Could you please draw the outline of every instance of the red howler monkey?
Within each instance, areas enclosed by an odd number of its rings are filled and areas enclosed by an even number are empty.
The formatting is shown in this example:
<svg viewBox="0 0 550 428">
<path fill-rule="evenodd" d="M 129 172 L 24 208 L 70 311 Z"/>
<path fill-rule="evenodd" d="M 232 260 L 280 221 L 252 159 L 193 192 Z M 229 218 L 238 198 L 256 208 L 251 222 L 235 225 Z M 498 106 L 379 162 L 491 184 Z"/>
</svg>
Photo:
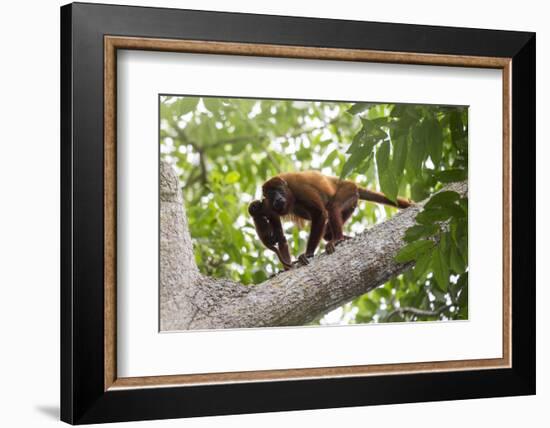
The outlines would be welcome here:
<svg viewBox="0 0 550 428">
<path fill-rule="evenodd" d="M 397 198 L 397 204 L 390 200 L 382 193 L 365 189 L 350 181 L 324 175 L 316 171 L 306 171 L 293 173 L 282 173 L 268 180 L 263 184 L 262 189 L 264 199 L 260 202 L 263 212 L 270 213 L 270 226 L 255 224 L 258 234 L 264 243 L 265 235 L 276 237 L 279 244 L 284 241 L 284 249 L 288 252 L 279 217 L 288 216 L 311 221 L 311 229 L 305 253 L 299 256 L 299 261 L 303 264 L 308 264 L 320 242 L 322 236 L 327 242 L 326 249 L 329 254 L 334 252 L 337 244 L 349 237 L 343 236 L 343 225 L 351 216 L 357 205 L 359 199 L 405 208 L 411 206 L 411 201 L 403 198 Z M 278 252 L 279 257 L 287 270 L 290 256 L 286 259 Z M 268 241 L 274 244 L 274 238 Z"/>
<path fill-rule="evenodd" d="M 253 201 L 249 204 L 248 210 L 253 219 L 258 236 L 264 245 L 269 249 L 276 253 L 285 270 L 291 269 L 292 265 L 291 257 L 289 251 L 287 242 L 283 232 L 279 215 L 272 212 L 267 205 L 265 199 L 261 201 L 257 200 Z"/>
</svg>

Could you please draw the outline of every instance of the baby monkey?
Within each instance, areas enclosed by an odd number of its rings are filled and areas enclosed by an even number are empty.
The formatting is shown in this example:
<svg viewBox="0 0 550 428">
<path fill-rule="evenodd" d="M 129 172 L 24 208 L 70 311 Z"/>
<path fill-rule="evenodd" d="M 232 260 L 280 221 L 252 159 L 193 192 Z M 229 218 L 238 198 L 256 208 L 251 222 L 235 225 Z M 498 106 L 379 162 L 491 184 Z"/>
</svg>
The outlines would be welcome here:
<svg viewBox="0 0 550 428">
<path fill-rule="evenodd" d="M 252 216 L 258 236 L 262 242 L 267 248 L 276 253 L 285 270 L 292 269 L 292 263 L 286 238 L 284 235 L 280 219 L 278 215 L 270 210 L 268 204 L 265 203 L 265 199 L 261 200 L 255 200 L 250 203 L 248 209 L 249 214 Z"/>
</svg>

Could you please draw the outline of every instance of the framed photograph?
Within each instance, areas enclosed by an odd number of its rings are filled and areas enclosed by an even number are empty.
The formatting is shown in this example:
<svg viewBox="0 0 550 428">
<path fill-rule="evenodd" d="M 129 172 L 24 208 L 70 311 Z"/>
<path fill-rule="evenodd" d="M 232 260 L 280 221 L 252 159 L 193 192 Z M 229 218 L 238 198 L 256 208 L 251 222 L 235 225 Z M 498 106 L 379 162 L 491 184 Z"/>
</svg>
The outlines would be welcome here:
<svg viewBox="0 0 550 428">
<path fill-rule="evenodd" d="M 76 424 L 535 394 L 535 37 L 534 33 L 75 3 L 61 7 L 61 248 L 61 419 Z"/>
</svg>

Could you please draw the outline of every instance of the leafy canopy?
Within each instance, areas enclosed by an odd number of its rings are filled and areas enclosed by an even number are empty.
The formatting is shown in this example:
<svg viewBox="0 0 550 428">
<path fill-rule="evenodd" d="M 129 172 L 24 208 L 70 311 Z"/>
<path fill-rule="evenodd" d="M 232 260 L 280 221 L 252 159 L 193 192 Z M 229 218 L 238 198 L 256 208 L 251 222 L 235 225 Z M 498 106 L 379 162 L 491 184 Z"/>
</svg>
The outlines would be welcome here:
<svg viewBox="0 0 550 428">
<path fill-rule="evenodd" d="M 160 96 L 160 148 L 162 158 L 175 166 L 181 181 L 197 263 L 203 273 L 218 277 L 227 277 L 246 284 L 258 284 L 280 269 L 277 258 L 260 244 L 247 212 L 247 204 L 260 196 L 260 185 L 268 178 L 281 172 L 316 169 L 326 174 L 351 179 L 365 187 L 382 190 L 391 200 L 401 195 L 419 201 L 434 195 L 417 218 L 417 225 L 408 230 L 405 239 L 408 244 L 395 257 L 399 262 L 416 264 L 413 269 L 317 320 L 320 324 L 467 318 L 467 199 L 453 192 L 437 192 L 446 183 L 467 179 L 467 108 L 460 107 L 393 104 Z M 358 234 L 368 226 L 382 221 L 397 212 L 394 208 L 362 202 L 346 226 L 346 234 Z M 304 251 L 308 230 L 300 230 L 291 223 L 284 223 L 294 257 Z M 416 313 L 408 312 L 407 308 L 420 309 Z"/>
</svg>

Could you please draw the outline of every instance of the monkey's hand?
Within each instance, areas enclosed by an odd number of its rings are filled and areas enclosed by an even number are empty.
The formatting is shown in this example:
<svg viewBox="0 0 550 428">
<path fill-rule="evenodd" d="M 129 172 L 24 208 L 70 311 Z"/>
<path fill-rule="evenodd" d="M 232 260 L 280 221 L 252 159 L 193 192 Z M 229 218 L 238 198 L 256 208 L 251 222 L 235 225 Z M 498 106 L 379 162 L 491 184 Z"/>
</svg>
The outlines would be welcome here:
<svg viewBox="0 0 550 428">
<path fill-rule="evenodd" d="M 329 254 L 333 254 L 335 251 L 336 246 L 338 241 L 337 241 L 332 240 L 327 243 L 325 248 L 327 253 Z"/>
<path fill-rule="evenodd" d="M 286 271 L 290 270 L 294 268 L 294 265 L 298 262 L 294 261 L 296 262 L 292 262 L 289 264 L 285 263 L 281 263 L 283 264 L 284 271 Z"/>
<path fill-rule="evenodd" d="M 343 234 L 342 238 L 329 241 L 326 245 L 326 251 L 329 255 L 330 254 L 334 253 L 337 245 L 338 245 L 346 240 L 352 239 L 352 237 L 344 235 Z"/>
<path fill-rule="evenodd" d="M 314 255 L 309 255 L 309 256 L 305 253 L 303 254 L 302 254 L 298 257 L 298 261 L 303 265 L 307 265 L 310 263 L 309 259 L 314 257 L 312 256 Z"/>
</svg>

